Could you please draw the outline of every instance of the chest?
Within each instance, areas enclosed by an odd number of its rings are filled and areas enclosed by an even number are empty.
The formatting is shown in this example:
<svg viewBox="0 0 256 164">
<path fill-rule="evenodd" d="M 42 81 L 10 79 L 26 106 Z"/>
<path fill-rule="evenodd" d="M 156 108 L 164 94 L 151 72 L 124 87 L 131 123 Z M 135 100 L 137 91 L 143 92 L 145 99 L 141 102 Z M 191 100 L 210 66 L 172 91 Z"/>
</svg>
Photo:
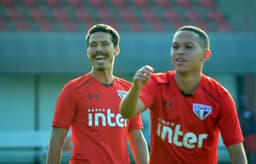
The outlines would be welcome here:
<svg viewBox="0 0 256 164">
<path fill-rule="evenodd" d="M 181 125 L 182 131 L 198 131 L 199 133 L 208 131 L 211 129 L 216 129 L 218 119 L 219 109 L 219 104 L 215 100 L 210 97 L 208 93 L 199 90 L 196 95 L 190 96 L 185 96 L 181 93 L 179 89 L 165 85 L 159 87 L 159 91 L 157 96 L 155 96 L 155 105 L 153 110 L 151 110 L 153 119 L 164 122 L 171 125 Z"/>
</svg>

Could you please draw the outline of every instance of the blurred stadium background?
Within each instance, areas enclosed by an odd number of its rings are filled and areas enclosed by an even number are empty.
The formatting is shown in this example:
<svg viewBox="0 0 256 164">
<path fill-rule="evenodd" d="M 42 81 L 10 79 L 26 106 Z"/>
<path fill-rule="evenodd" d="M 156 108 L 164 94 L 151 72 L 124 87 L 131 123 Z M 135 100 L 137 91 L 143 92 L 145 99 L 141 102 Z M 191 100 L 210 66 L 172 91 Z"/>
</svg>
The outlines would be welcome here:
<svg viewBox="0 0 256 164">
<path fill-rule="evenodd" d="M 86 46 L 84 37 L 87 30 L 93 23 L 107 23 L 117 28 L 121 36 L 121 54 L 116 58 L 115 74 L 131 81 L 132 76 L 136 69 L 145 64 L 150 64 L 158 71 L 165 71 L 172 68 L 169 59 L 170 44 L 172 35 L 176 28 L 185 24 L 194 24 L 204 29 L 209 33 L 211 44 L 212 54 L 211 58 L 205 65 L 204 69 L 207 74 L 216 78 L 230 91 L 239 107 L 239 95 L 246 95 L 250 106 L 256 110 L 256 63 L 255 47 L 256 43 L 256 0 L 250 0 L 115 0 L 0 0 L 0 163 L 44 163 L 53 114 L 57 96 L 64 84 L 69 80 L 86 72 L 90 71 L 90 65 L 86 55 Z M 148 141 L 150 128 L 148 113 L 142 113 L 145 127 L 144 132 Z M 227 152 L 222 150 L 220 145 L 219 156 L 219 162 L 224 163 L 228 161 Z M 70 154 L 67 150 L 63 155 L 63 163 L 67 163 Z"/>
</svg>

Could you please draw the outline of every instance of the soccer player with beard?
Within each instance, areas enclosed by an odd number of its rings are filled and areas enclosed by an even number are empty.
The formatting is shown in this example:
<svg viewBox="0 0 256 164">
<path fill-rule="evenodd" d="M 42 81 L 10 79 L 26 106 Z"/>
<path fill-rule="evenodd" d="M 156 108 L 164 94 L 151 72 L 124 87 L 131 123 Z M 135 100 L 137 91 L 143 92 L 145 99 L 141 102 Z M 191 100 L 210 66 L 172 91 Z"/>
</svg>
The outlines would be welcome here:
<svg viewBox="0 0 256 164">
<path fill-rule="evenodd" d="M 207 34 L 201 29 L 194 26 L 184 26 L 176 30 L 172 40 L 171 55 L 171 61 L 175 70 L 171 70 L 164 73 L 153 73 L 153 68 L 147 65 L 137 70 L 134 76 L 132 86 L 125 97 L 121 100 L 120 111 L 124 118 L 131 118 L 148 108 L 150 109 L 151 123 L 151 144 L 150 163 L 155 164 L 163 163 L 182 164 L 217 164 L 217 148 L 220 131 L 230 156 L 230 162 L 233 164 L 246 164 L 247 162 L 243 144 L 243 138 L 237 113 L 234 101 L 229 92 L 219 83 L 213 79 L 203 74 L 202 70 L 204 62 L 210 57 L 209 39 Z"/>
<path fill-rule="evenodd" d="M 119 106 L 121 99 L 126 93 L 130 86 L 130 83 L 113 75 L 113 69 L 115 58 L 119 53 L 119 35 L 117 31 L 109 25 L 103 24 L 96 24 L 89 29 L 86 36 L 87 46 L 87 54 L 92 66 L 92 70 L 88 73 L 70 81 L 63 88 L 58 98 L 52 124 L 52 128 L 47 159 L 47 164 L 51 164 L 60 163 L 63 143 L 69 129 L 71 126 L 73 147 L 70 164 L 98 164 L 102 163 L 111 164 L 129 164 L 129 158 L 127 140 L 128 139 L 135 161 L 139 164 L 148 163 L 149 158 L 148 147 L 145 139 L 141 130 L 143 127 L 141 116 L 138 115 L 129 120 L 124 119 L 119 112 Z"/>
</svg>

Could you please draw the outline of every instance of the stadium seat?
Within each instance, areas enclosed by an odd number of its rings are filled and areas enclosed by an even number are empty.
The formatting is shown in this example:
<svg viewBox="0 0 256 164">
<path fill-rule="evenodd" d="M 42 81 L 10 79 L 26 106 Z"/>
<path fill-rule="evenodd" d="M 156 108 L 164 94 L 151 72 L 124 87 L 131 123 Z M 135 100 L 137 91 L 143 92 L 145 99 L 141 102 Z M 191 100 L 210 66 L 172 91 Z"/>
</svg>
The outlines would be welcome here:
<svg viewBox="0 0 256 164">
<path fill-rule="evenodd" d="M 133 31 L 138 31 L 136 32 L 140 31 L 144 31 L 145 30 L 142 24 L 138 22 L 134 23 L 131 23 L 130 26 L 130 30 Z"/>
<path fill-rule="evenodd" d="M 16 30 L 23 31 L 31 31 L 32 29 L 31 25 L 26 21 L 20 21 L 16 22 Z"/>
<path fill-rule="evenodd" d="M 77 9 L 79 10 L 75 10 L 75 17 L 77 21 L 82 22 L 88 22 L 92 21 L 91 13 L 85 9 Z"/>
<path fill-rule="evenodd" d="M 55 7 L 60 7 L 61 5 L 60 0 L 44 0 L 44 2 L 47 6 L 57 8 Z"/>
<path fill-rule="evenodd" d="M 139 7 L 142 8 L 140 7 L 146 8 L 144 7 L 149 7 L 149 3 L 148 0 L 132 0 L 133 3 L 135 7 Z"/>
<path fill-rule="evenodd" d="M 225 22 L 226 21 L 224 15 L 221 11 L 217 10 L 210 10 L 208 13 L 208 18 L 210 21 L 217 22 L 222 23 L 220 22 Z"/>
<path fill-rule="evenodd" d="M 75 7 L 78 8 L 83 7 L 83 1 L 81 0 L 66 0 L 66 4 L 69 6 Z"/>
<path fill-rule="evenodd" d="M 227 23 L 225 22 L 221 22 L 223 23 L 219 23 L 217 29 L 219 31 L 223 32 L 232 31 L 232 27 Z"/>
<path fill-rule="evenodd" d="M 181 22 L 181 18 L 178 12 L 174 10 L 168 10 L 164 11 L 164 17 L 167 22 Z"/>
<path fill-rule="evenodd" d="M 76 31 L 77 29 L 77 27 L 74 23 L 70 22 L 64 22 L 63 25 L 63 30 L 66 31 Z"/>
<path fill-rule="evenodd" d="M 0 18 L 0 30 L 8 30 L 8 27 L 6 23 Z"/>
<path fill-rule="evenodd" d="M 152 23 L 152 30 L 155 31 L 167 31 L 167 29 L 165 25 L 166 24 L 164 24 L 160 22 L 154 22 L 156 23 Z"/>
<path fill-rule="evenodd" d="M 127 10 L 121 10 L 119 14 L 121 22 L 122 21 L 131 23 L 136 22 L 137 22 L 137 18 L 135 14 L 135 13 L 130 10 L 126 9 Z"/>
<path fill-rule="evenodd" d="M 39 30 L 42 31 L 53 31 L 54 29 L 53 23 L 52 25 L 49 21 L 44 21 L 46 22 L 39 22 Z"/>
<path fill-rule="evenodd" d="M 199 22 L 203 22 L 204 21 L 201 15 L 198 11 L 192 9 L 187 11 L 186 12 L 186 17 L 189 22 L 196 22 L 194 23 Z"/>
<path fill-rule="evenodd" d="M 25 6 L 32 7 L 36 7 L 38 4 L 37 0 L 21 0 L 22 4 Z"/>
<path fill-rule="evenodd" d="M 69 12 L 65 10 L 61 9 L 54 9 L 53 12 L 53 19 L 58 22 L 66 22 L 70 21 L 70 19 Z"/>
<path fill-rule="evenodd" d="M 193 5 L 191 1 L 192 0 L 176 0 L 176 4 L 180 6 L 187 7 L 191 7 Z"/>
<path fill-rule="evenodd" d="M 88 0 L 88 3 L 90 4 L 87 4 L 93 6 L 91 7 L 104 8 L 106 4 L 105 5 L 104 0 Z"/>
<path fill-rule="evenodd" d="M 110 0 L 110 4 L 114 6 L 123 8 L 127 7 L 127 1 L 125 0 Z"/>
<path fill-rule="evenodd" d="M 40 9 L 31 9 L 29 12 L 30 19 L 33 21 L 38 22 L 43 22 L 48 20 L 47 16 L 46 15 L 44 10 Z"/>
<path fill-rule="evenodd" d="M 24 20 L 24 16 L 22 10 L 15 8 L 8 8 L 6 12 L 6 14 L 7 20 L 12 21 L 19 21 Z"/>
<path fill-rule="evenodd" d="M 16 5 L 15 2 L 15 0 L 0 0 L 0 6 L 13 7 Z"/>
<path fill-rule="evenodd" d="M 212 8 L 214 8 L 216 4 L 215 4 L 214 0 L 198 0 L 198 4 L 203 7 Z"/>
<path fill-rule="evenodd" d="M 166 8 L 164 7 L 168 8 L 172 5 L 171 4 L 169 0 L 154 0 L 154 2 L 156 6 Z"/>
<path fill-rule="evenodd" d="M 147 9 L 148 10 L 143 10 L 142 13 L 142 17 L 145 22 L 158 22 L 159 20 L 157 13 L 153 10 Z"/>
<path fill-rule="evenodd" d="M 113 14 L 110 10 L 100 10 L 97 12 L 97 16 L 100 21 L 107 23 L 114 23 L 115 21 Z"/>
</svg>

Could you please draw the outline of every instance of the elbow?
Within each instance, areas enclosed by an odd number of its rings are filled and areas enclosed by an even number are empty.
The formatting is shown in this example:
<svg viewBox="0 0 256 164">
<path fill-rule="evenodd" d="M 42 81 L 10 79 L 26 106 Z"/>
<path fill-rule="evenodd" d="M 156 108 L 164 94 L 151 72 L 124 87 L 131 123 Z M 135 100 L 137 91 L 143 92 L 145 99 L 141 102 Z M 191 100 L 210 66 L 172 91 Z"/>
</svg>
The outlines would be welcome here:
<svg viewBox="0 0 256 164">
<path fill-rule="evenodd" d="M 125 111 L 127 110 L 122 110 L 122 109 L 121 107 L 120 112 L 121 116 L 125 119 L 129 119 L 133 116 L 127 112 Z"/>
</svg>

